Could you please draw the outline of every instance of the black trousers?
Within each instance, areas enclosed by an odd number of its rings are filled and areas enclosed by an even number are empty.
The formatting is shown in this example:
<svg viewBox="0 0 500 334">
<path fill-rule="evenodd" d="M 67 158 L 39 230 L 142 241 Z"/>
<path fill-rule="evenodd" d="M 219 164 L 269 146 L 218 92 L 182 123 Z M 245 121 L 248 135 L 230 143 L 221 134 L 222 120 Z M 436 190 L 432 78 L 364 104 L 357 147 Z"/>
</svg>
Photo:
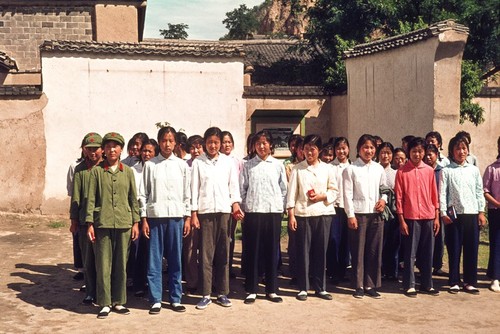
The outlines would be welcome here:
<svg viewBox="0 0 500 334">
<path fill-rule="evenodd" d="M 465 284 L 473 285 L 477 285 L 477 271 L 478 257 L 479 237 L 478 214 L 459 214 L 454 222 L 445 226 L 445 239 L 448 252 L 449 262 L 449 286 L 460 285 L 460 260 L 463 247 L 463 280 Z"/>
<path fill-rule="evenodd" d="M 326 255 L 330 234 L 330 230 L 333 215 L 324 215 L 326 216 L 302 217 L 296 217 L 297 223 L 297 237 L 296 241 L 297 259 L 297 281 L 300 292 L 309 290 L 310 286 L 317 292 L 326 291 Z"/>
<path fill-rule="evenodd" d="M 281 229 L 282 213 L 246 213 L 245 218 L 245 243 L 246 249 L 244 254 L 245 258 L 246 273 L 245 288 L 248 293 L 257 293 L 259 280 L 259 268 L 263 267 L 265 275 L 266 293 L 276 293 L 278 289 L 277 279 L 278 257 Z"/>
</svg>

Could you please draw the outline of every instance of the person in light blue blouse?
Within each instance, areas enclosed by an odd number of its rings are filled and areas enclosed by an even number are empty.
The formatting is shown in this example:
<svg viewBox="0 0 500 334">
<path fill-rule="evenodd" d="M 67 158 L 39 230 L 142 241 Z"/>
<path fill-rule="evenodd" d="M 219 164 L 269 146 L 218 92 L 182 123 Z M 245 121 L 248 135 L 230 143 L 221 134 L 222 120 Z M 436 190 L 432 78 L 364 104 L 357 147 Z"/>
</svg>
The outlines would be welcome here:
<svg viewBox="0 0 500 334">
<path fill-rule="evenodd" d="M 456 295 L 460 290 L 460 264 L 461 250 L 463 246 L 463 291 L 473 294 L 479 294 L 479 290 L 475 286 L 477 282 L 477 271 L 479 236 L 479 229 L 487 223 L 484 215 L 485 207 L 482 178 L 479 169 L 475 166 L 470 164 L 466 161 L 469 151 L 469 143 L 466 137 L 458 135 L 451 139 L 448 147 L 451 163 L 442 170 L 440 181 L 440 210 L 442 219 L 445 226 L 445 240 L 448 252 L 449 262 L 449 292 Z"/>
<path fill-rule="evenodd" d="M 282 218 L 285 206 L 285 201 L 287 190 L 287 182 L 284 165 L 272 156 L 273 148 L 273 141 L 270 132 L 263 130 L 256 134 L 254 138 L 254 144 L 256 155 L 245 164 L 240 175 L 240 189 L 243 209 L 245 213 L 245 247 L 245 263 L 247 267 L 246 272 L 245 289 L 248 294 L 243 303 L 250 304 L 255 302 L 258 290 L 260 261 L 264 261 L 266 299 L 278 303 L 283 301 L 277 294 L 278 289 L 277 278 L 278 256 Z"/>
</svg>

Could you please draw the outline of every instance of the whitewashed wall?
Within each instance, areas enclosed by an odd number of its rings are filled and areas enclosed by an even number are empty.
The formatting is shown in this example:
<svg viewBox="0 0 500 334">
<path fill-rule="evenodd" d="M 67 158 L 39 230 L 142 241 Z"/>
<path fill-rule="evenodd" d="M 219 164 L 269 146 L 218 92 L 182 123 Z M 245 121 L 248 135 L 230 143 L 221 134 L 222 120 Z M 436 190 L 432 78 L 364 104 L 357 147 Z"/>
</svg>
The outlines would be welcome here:
<svg viewBox="0 0 500 334">
<path fill-rule="evenodd" d="M 224 59 L 184 58 L 168 59 L 120 58 L 97 57 L 93 54 L 89 57 L 66 53 L 44 53 L 42 61 L 43 89 L 49 101 L 43 112 L 47 150 L 43 212 L 59 212 L 67 204 L 66 185 L 66 174 L 68 166 L 79 156 L 81 140 L 86 133 L 94 131 L 102 135 L 113 130 L 123 135 L 126 141 L 136 132 L 144 132 L 156 139 L 157 129 L 154 123 L 167 121 L 177 129 L 183 128 L 188 136 L 203 133 L 209 126 L 216 126 L 232 132 L 236 143 L 236 155 L 243 156 L 245 137 L 245 104 L 243 98 L 243 59 Z M 124 151 L 122 158 L 127 157 Z"/>
</svg>

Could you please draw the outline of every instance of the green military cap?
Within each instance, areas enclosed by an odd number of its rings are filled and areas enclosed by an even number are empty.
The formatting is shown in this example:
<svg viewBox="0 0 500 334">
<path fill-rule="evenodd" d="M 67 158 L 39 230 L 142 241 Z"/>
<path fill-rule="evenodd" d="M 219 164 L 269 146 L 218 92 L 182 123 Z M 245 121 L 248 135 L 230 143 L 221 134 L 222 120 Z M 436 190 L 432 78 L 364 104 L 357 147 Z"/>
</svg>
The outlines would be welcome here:
<svg viewBox="0 0 500 334">
<path fill-rule="evenodd" d="M 88 133 L 84 138 L 82 143 L 82 147 L 101 147 L 102 143 L 102 138 L 99 134 L 92 132 L 90 133 Z"/>
<path fill-rule="evenodd" d="M 115 132 L 109 132 L 111 133 L 107 133 L 103 138 L 103 144 L 104 144 L 108 141 L 114 141 L 118 143 L 119 145 L 123 147 L 125 144 L 124 138 L 119 133 Z"/>
</svg>

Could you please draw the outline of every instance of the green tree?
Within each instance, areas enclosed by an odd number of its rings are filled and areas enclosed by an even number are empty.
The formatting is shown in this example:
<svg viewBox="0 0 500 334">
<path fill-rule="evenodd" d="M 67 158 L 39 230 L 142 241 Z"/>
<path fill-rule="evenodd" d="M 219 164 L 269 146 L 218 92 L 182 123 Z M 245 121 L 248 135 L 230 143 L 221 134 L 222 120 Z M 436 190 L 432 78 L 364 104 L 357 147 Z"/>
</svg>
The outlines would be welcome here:
<svg viewBox="0 0 500 334">
<path fill-rule="evenodd" d="M 188 29 L 190 29 L 188 25 L 183 23 L 177 24 L 172 24 L 168 23 L 168 29 L 161 29 L 159 30 L 161 37 L 162 35 L 164 39 L 182 39 L 184 40 L 188 38 L 187 28 Z"/>
<path fill-rule="evenodd" d="M 470 35 L 464 54 L 464 61 L 461 86 L 461 122 L 467 120 L 477 125 L 483 121 L 483 109 L 472 101 L 482 87 L 481 75 L 500 63 L 500 7 L 497 0 L 318 0 L 315 7 L 311 8 L 308 13 L 310 21 L 308 29 L 309 47 L 320 47 L 324 50 L 325 88 L 330 91 L 345 90 L 347 84 L 344 64 L 341 58 L 343 52 L 349 46 L 422 28 L 441 20 L 452 18 L 469 27 Z"/>
<path fill-rule="evenodd" d="M 241 39 L 246 39 L 249 33 L 255 33 L 258 29 L 260 25 L 258 18 L 258 14 L 259 6 L 255 6 L 252 8 L 248 8 L 244 3 L 237 8 L 230 12 L 226 12 L 226 18 L 222 22 L 229 31 L 222 39 L 236 40 Z"/>
</svg>

